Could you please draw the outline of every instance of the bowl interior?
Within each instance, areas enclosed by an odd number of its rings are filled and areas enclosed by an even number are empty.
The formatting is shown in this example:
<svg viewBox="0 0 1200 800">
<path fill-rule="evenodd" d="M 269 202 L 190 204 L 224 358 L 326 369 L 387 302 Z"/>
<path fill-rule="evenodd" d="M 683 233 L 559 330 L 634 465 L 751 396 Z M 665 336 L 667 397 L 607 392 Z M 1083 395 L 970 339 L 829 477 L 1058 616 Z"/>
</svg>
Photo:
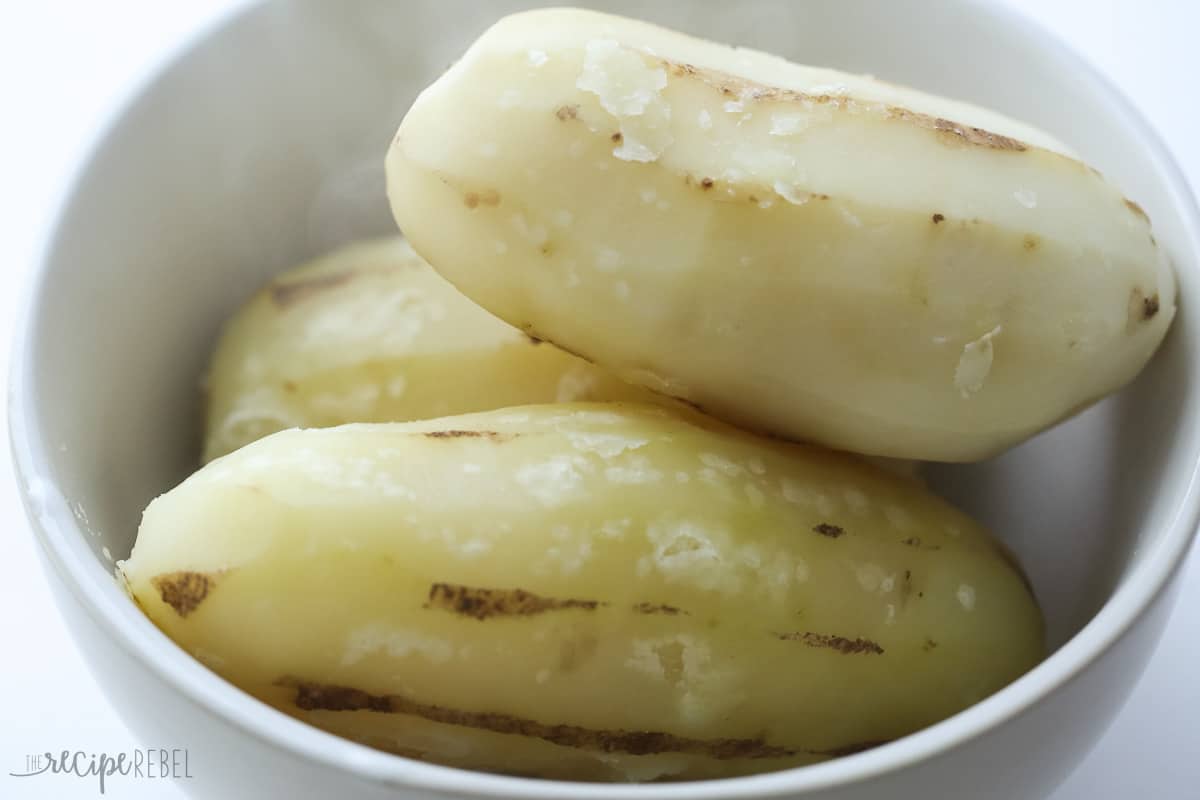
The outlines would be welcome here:
<svg viewBox="0 0 1200 800">
<path fill-rule="evenodd" d="M 314 1 L 260 5 L 232 19 L 152 81 L 110 129 L 77 181 L 54 238 L 30 314 L 26 358 L 31 429 L 49 465 L 49 476 L 74 509 L 98 572 L 129 553 L 143 507 L 197 466 L 202 374 L 221 322 L 265 279 L 289 265 L 343 241 L 393 230 L 383 190 L 382 156 L 409 102 L 497 16 L 534 3 L 427 0 L 334 4 Z M 777 52 L 795 60 L 861 71 L 998 108 L 1046 128 L 1068 142 L 1149 212 L 1159 241 L 1177 259 L 1183 305 L 1167 343 L 1137 384 L 1079 417 L 996 460 L 976 465 L 930 467 L 933 484 L 1011 544 L 1027 568 L 1048 617 L 1050 645 L 1057 649 L 1093 617 L 1113 591 L 1161 541 L 1181 503 L 1196 455 L 1194 329 L 1188 313 L 1194 270 L 1179 206 L 1158 157 L 1146 147 L 1140 131 L 1092 81 L 1081 79 L 1073 64 L 1018 20 L 994 9 L 961 2 L 842 0 L 676 3 L 613 0 L 585 4 L 650 19 L 702 35 Z"/>
</svg>

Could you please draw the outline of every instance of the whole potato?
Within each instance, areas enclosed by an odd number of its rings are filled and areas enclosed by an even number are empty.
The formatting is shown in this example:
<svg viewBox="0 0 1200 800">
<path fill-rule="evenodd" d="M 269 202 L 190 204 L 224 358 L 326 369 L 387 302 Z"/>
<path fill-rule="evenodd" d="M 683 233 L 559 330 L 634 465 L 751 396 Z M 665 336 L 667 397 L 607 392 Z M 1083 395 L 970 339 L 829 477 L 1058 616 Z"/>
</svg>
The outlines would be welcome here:
<svg viewBox="0 0 1200 800">
<path fill-rule="evenodd" d="M 990 111 L 860 76 L 796 65 L 763 53 L 709 43 L 643 23 L 584 11 L 555 8 L 503 18 L 417 99 L 403 121 L 387 157 L 388 190 L 395 217 L 417 251 L 466 295 L 517 327 L 587 357 L 625 378 L 688 400 L 740 426 L 870 455 L 964 462 L 988 457 L 1055 423 L 1131 380 L 1153 354 L 1174 315 L 1175 284 L 1167 256 L 1156 246 L 1146 214 L 1048 134 Z"/>
<path fill-rule="evenodd" d="M 209 461 L 268 434 L 290 427 L 325 427 L 351 422 L 403 421 L 530 403 L 582 400 L 653 399 L 651 392 L 628 384 L 574 356 L 525 335 L 473 304 L 433 271 L 401 238 L 395 237 L 352 244 L 282 274 L 254 295 L 226 325 L 213 357 L 208 379 L 208 405 L 203 461 Z"/>
<path fill-rule="evenodd" d="M 134 599 L 167 635 L 236 685 L 300 719 L 379 748 L 461 767 L 582 780 L 694 779 L 757 772 L 831 758 L 904 736 L 990 695 L 1037 663 L 1043 652 L 1041 616 L 1019 570 L 977 524 L 911 481 L 832 451 L 756 439 L 697 415 L 680 416 L 662 408 L 617 403 L 534 406 L 434 420 L 276 433 L 208 465 L 147 507 L 132 556 L 120 566 Z"/>
</svg>

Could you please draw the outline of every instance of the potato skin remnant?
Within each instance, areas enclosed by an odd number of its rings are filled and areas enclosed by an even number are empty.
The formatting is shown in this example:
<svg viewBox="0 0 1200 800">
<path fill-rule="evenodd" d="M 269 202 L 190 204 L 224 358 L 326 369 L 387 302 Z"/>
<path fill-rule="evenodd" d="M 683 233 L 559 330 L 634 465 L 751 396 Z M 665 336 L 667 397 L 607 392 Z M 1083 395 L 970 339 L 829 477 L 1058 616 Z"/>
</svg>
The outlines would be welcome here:
<svg viewBox="0 0 1200 800">
<path fill-rule="evenodd" d="M 398 224 L 439 273 L 488 311 L 641 386 L 698 404 L 715 417 L 757 433 L 875 456 L 954 462 L 976 461 L 999 454 L 1130 382 L 1155 353 L 1175 313 L 1173 269 L 1140 209 L 1050 134 L 983 108 L 859 76 L 785 62 L 767 54 L 702 41 L 644 23 L 577 10 L 534 10 L 500 20 L 416 101 L 401 124 L 402 141 L 387 154 L 388 195 Z M 455 187 L 494 186 L 521 216 L 463 208 Z M 1132 285 L 1157 298 L 1160 311 L 1127 332 L 1125 322 Z M 521 107 L 498 104 L 494 98 L 513 85 L 521 86 Z M 474 157 L 480 145 L 494 142 L 506 159 Z M 554 53 L 542 68 L 528 70 L 530 51 Z M 502 234 L 509 248 L 496 260 L 491 245 Z M 596 264 L 600 252 L 620 253 L 618 264 Z M 470 106 L 477 124 L 462 126 L 460 109 Z"/>
<path fill-rule="evenodd" d="M 121 567 L 131 594 L 157 627 L 228 680 L 282 711 L 358 741 L 452 766 L 583 780 L 699 779 L 755 773 L 819 761 L 931 725 L 1007 684 L 1042 658 L 1042 618 L 1018 571 L 980 527 L 913 481 L 846 454 L 755 437 L 689 410 L 623 403 L 565 403 L 514 407 L 431 420 L 286 430 L 253 442 L 204 467 L 147 507 L 132 555 Z"/>
</svg>

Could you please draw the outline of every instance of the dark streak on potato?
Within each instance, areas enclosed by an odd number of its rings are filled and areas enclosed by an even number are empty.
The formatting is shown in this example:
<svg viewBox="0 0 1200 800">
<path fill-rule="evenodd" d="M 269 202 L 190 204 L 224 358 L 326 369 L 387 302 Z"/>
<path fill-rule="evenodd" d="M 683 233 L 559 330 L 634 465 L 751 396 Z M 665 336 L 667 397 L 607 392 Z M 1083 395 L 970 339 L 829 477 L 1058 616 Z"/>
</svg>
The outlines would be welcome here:
<svg viewBox="0 0 1200 800">
<path fill-rule="evenodd" d="M 998 150 L 1020 152 L 1028 149 L 1028 145 L 1018 140 L 991 132 L 985 129 L 964 125 L 942 118 L 935 118 L 905 109 L 892 106 L 889 110 L 891 117 L 909 121 L 951 136 L 957 141 Z"/>
<path fill-rule="evenodd" d="M 158 591 L 162 601 L 174 609 L 180 617 L 186 617 L 197 608 L 208 595 L 217 582 L 217 575 L 190 571 L 176 571 L 155 576 L 150 579 L 151 585 Z"/>
<path fill-rule="evenodd" d="M 822 522 L 812 528 L 815 533 L 831 538 L 837 538 L 844 535 L 845 531 L 842 527 L 828 523 Z"/>
<path fill-rule="evenodd" d="M 845 637 L 809 632 L 793 632 L 776 634 L 779 639 L 787 641 L 798 641 L 811 647 L 831 649 L 846 655 L 863 654 L 872 654 L 881 655 L 885 652 L 882 647 L 873 641 L 861 638 L 850 639 Z"/>
<path fill-rule="evenodd" d="M 573 609 L 591 611 L 608 604 L 599 601 L 545 597 L 520 589 L 503 589 L 472 587 L 446 583 L 434 583 L 430 587 L 425 608 L 440 609 L 479 620 L 497 617 L 538 615 L 546 612 Z"/>
<path fill-rule="evenodd" d="M 503 434 L 495 431 L 450 429 L 448 430 L 434 431 L 424 432 L 424 436 L 428 438 L 486 438 L 496 442 L 509 440 L 517 434 Z"/>
<path fill-rule="evenodd" d="M 1128 198 L 1124 199 L 1124 203 L 1132 212 L 1141 217 L 1145 221 L 1149 222 L 1149 218 L 1147 214 L 1141 206 Z"/>
<path fill-rule="evenodd" d="M 718 91 L 724 96 L 736 96 L 743 101 L 749 100 L 773 102 L 803 102 L 841 106 L 865 105 L 860 101 L 847 95 L 813 94 L 766 85 L 714 69 L 701 68 L 665 59 L 659 59 L 669 72 L 678 77 L 695 77 Z M 965 144 L 1007 151 L 1024 151 L 1030 148 L 1024 142 L 975 127 L 969 126 L 896 106 L 888 106 L 887 111 L 890 118 L 897 119 L 945 134 Z"/>
<path fill-rule="evenodd" d="M 706 756 L 720 760 L 747 758 L 779 758 L 797 755 L 799 751 L 768 744 L 762 739 L 695 739 L 665 732 L 586 728 L 580 726 L 545 723 L 504 713 L 458 709 L 424 703 L 398 695 L 377 695 L 351 687 L 313 683 L 285 677 L 276 681 L 276 685 L 296 689 L 294 704 L 302 710 L 347 711 L 367 711 L 415 716 L 434 722 L 539 739 L 558 745 L 610 753 L 641 755 L 664 753 L 687 753 Z M 825 755 L 842 752 L 838 749 L 814 754 Z"/>
<path fill-rule="evenodd" d="M 640 602 L 633 606 L 634 612 L 642 614 L 660 614 L 673 616 L 682 614 L 687 615 L 689 613 L 677 607 L 665 604 L 660 604 L 645 602 Z"/>
<path fill-rule="evenodd" d="M 526 336 L 531 344 L 536 346 L 542 344 L 544 340 L 532 334 L 526 333 Z"/>
<path fill-rule="evenodd" d="M 350 271 L 335 274 L 322 276 L 292 283 L 272 284 L 268 290 L 272 301 L 281 309 L 287 309 L 305 298 L 347 283 L 355 277 L 355 273 Z"/>
<path fill-rule="evenodd" d="M 555 112 L 555 116 L 561 121 L 576 119 L 578 115 L 579 106 L 575 104 L 560 106 Z"/>
</svg>

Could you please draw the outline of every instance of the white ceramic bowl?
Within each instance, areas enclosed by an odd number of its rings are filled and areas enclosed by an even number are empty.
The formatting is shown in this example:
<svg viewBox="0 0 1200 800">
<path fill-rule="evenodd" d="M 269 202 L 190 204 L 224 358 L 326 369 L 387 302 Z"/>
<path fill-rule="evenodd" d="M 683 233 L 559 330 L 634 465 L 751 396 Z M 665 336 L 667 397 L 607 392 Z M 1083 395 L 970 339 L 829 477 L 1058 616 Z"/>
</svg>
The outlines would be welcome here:
<svg viewBox="0 0 1200 800">
<path fill-rule="evenodd" d="M 755 777 L 696 784 L 621 786 L 556 783 L 465 772 L 405 760 L 327 735 L 261 705 L 206 670 L 156 630 L 115 585 L 110 558 L 128 554 L 143 506 L 196 466 L 200 404 L 198 381 L 221 320 L 268 275 L 344 240 L 391 229 L 380 168 L 385 148 L 408 103 L 496 16 L 530 3 L 431 0 L 337 4 L 314 1 L 248 7 L 206 32 L 148 82 L 103 135 L 71 188 L 31 288 L 19 333 L 12 376 L 11 435 L 30 520 L 63 613 L 106 692 L 146 742 L 190 747 L 193 777 L 184 787 L 208 797 L 467 797 L 615 799 L 797 797 L 851 800 L 970 796 L 977 799 L 1042 797 L 1070 771 L 1119 709 L 1158 639 L 1173 599 L 1172 582 L 1197 522 L 1198 344 L 1200 221 L 1193 198 L 1158 138 L 1109 85 L 1044 32 L 999 7 L 953 0 L 834 0 L 686 3 L 615 0 L 595 5 L 815 63 L 862 71 L 988 105 L 1039 124 L 1069 142 L 1149 211 L 1158 240 L 1174 257 L 1179 273 L 1181 310 L 1164 348 L 1134 386 L 1069 423 L 990 463 L 933 470 L 934 484 L 1005 537 L 1026 564 L 1048 616 L 1051 657 L 1002 692 L 946 721 L 879 749 L 816 766 Z"/>
</svg>

